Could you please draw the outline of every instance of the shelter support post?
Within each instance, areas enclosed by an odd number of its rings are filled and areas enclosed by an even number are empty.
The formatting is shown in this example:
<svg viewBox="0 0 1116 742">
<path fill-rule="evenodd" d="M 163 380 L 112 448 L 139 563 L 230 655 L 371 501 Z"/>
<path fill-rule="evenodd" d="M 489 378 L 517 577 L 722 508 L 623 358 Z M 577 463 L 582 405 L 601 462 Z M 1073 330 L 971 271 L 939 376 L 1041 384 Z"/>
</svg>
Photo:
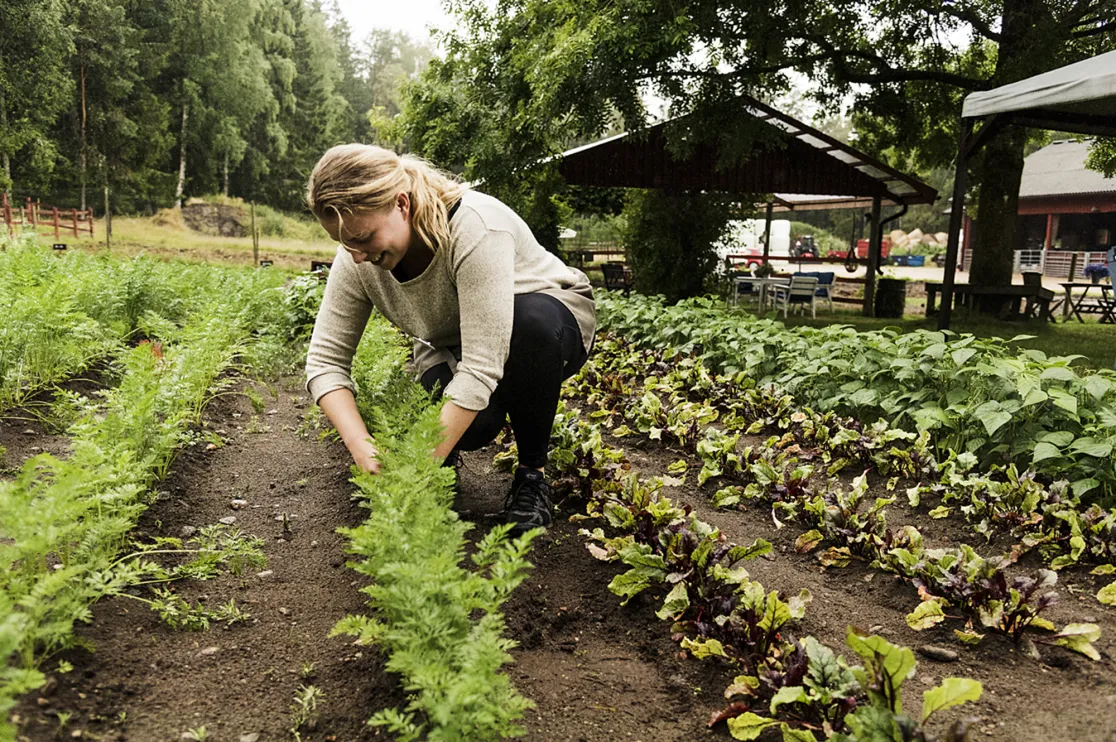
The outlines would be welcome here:
<svg viewBox="0 0 1116 742">
<path fill-rule="evenodd" d="M 973 127 L 973 119 L 962 119 L 954 184 L 952 196 L 948 239 L 942 290 L 942 302 L 938 317 L 938 329 L 943 330 L 949 329 L 950 325 L 959 245 L 964 208 L 964 197 L 967 186 L 967 178 L 968 158 Z"/>
<path fill-rule="evenodd" d="M 863 312 L 865 316 L 870 317 L 874 316 L 874 300 L 876 273 L 881 261 L 882 243 L 882 227 L 881 220 L 882 198 L 878 195 L 873 197 L 871 216 L 869 248 L 868 253 L 867 270 L 865 278 Z"/>
<path fill-rule="evenodd" d="M 773 201 L 768 201 L 766 208 L 765 226 L 764 233 L 764 264 L 767 264 L 770 253 L 770 236 L 773 213 Z"/>
</svg>

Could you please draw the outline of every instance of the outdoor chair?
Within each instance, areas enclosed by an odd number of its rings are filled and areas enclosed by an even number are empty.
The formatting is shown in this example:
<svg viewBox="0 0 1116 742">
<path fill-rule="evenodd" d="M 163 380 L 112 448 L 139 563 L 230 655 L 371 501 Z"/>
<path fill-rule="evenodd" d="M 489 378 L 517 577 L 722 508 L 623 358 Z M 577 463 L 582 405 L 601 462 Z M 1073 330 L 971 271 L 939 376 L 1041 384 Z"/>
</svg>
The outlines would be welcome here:
<svg viewBox="0 0 1116 742">
<path fill-rule="evenodd" d="M 792 305 L 804 311 L 806 306 L 809 305 L 812 317 L 816 319 L 816 302 L 819 279 L 815 276 L 793 275 L 787 285 L 775 285 L 771 287 L 775 309 L 777 313 L 781 307 L 786 319 Z"/>
<path fill-rule="evenodd" d="M 835 272 L 810 272 L 805 271 L 794 274 L 805 277 L 816 277 L 818 280 L 818 284 L 815 294 L 816 297 L 825 299 L 828 304 L 829 310 L 833 312 L 833 302 L 832 293 L 835 282 Z"/>
</svg>

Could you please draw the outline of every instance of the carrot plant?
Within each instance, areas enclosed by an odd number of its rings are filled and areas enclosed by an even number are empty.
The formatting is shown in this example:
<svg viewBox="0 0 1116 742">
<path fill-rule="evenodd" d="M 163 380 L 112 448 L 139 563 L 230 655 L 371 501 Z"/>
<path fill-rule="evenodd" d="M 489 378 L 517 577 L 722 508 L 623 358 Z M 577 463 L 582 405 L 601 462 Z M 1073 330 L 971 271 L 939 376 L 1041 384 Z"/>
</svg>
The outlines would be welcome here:
<svg viewBox="0 0 1116 742">
<path fill-rule="evenodd" d="M 14 739 L 15 732 L 6 718 L 18 696 L 43 685 L 42 665 L 56 650 L 74 645 L 73 622 L 90 620 L 92 602 L 107 594 L 117 594 L 128 585 L 157 581 L 165 576 L 146 563 L 119 559 L 120 553 L 129 548 L 129 532 L 148 503 L 148 486 L 165 474 L 177 450 L 191 441 L 190 428 L 198 423 L 203 404 L 228 382 L 219 378 L 233 367 L 253 336 L 269 333 L 269 324 L 281 322 L 278 298 L 273 292 L 281 277 L 258 273 L 226 271 L 219 278 L 203 277 L 197 285 L 171 284 L 191 294 L 181 326 L 165 316 L 160 321 L 171 340 L 159 346 L 148 342 L 120 352 L 109 370 L 120 381 L 93 400 L 70 429 L 72 455 L 63 459 L 43 453 L 25 462 L 13 479 L 0 482 L 0 655 L 5 661 L 0 677 L 0 741 Z M 165 597 L 160 598 L 163 614 L 183 616 L 191 610 Z M 190 563 L 202 570 L 214 549 L 204 545 L 192 550 L 210 555 Z M 234 606 L 222 615 L 235 619 Z"/>
<path fill-rule="evenodd" d="M 429 455 L 442 436 L 439 409 L 419 386 L 402 374 L 406 354 L 396 333 L 375 319 L 367 330 L 355 360 L 353 376 L 359 387 L 358 403 L 375 436 L 383 469 L 377 476 L 357 471 L 354 480 L 370 517 L 359 527 L 342 530 L 349 540 L 348 550 L 355 557 L 350 566 L 373 580 L 365 589 L 372 613 L 345 617 L 333 633 L 351 635 L 361 644 L 373 644 L 385 651 L 387 670 L 399 673 L 409 700 L 404 708 L 382 710 L 368 722 L 383 728 L 398 739 L 460 741 L 523 736 L 524 730 L 516 723 L 532 704 L 518 693 L 501 669 L 512 660 L 508 652 L 515 644 L 504 636 L 505 624 L 501 606 L 532 568 L 526 557 L 538 529 L 510 540 L 507 525 L 496 526 L 479 540 L 466 566 L 466 537 L 471 527 L 452 510 L 452 472 Z"/>
</svg>

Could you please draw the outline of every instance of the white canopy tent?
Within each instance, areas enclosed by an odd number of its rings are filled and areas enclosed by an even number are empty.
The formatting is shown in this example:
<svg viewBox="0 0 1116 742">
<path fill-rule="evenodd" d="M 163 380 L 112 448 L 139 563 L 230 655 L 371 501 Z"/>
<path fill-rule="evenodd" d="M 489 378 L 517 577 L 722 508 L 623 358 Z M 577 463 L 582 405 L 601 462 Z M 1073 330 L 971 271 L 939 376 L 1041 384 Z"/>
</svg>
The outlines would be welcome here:
<svg viewBox="0 0 1116 742">
<path fill-rule="evenodd" d="M 948 329 L 950 322 L 963 209 L 962 205 L 967 184 L 967 160 L 1004 126 L 1013 125 L 1069 131 L 1099 136 L 1116 136 L 1116 50 L 988 91 L 972 93 L 965 98 L 962 111 L 962 127 L 952 201 L 941 309 L 939 313 L 939 329 Z M 982 119 L 984 124 L 974 133 L 976 122 Z"/>
</svg>

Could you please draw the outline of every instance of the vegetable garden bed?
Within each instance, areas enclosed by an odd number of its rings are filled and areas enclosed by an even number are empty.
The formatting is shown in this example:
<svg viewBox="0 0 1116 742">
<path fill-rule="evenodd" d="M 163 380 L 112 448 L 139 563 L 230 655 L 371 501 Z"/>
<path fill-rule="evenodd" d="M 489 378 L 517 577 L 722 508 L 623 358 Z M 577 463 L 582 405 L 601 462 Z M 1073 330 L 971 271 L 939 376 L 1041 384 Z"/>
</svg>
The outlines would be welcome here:
<svg viewBox="0 0 1116 742">
<path fill-rule="evenodd" d="M 220 569 L 195 567 L 169 589 L 135 586 L 105 591 L 71 648 L 44 656 L 45 682 L 24 696 L 11 717 L 15 739 L 198 740 L 489 740 L 517 734 L 539 740 L 870 740 L 958 739 L 965 724 L 972 740 L 1109 740 L 1116 732 L 1116 672 L 1112 668 L 1115 513 L 1087 501 L 1108 497 L 1110 475 L 1082 476 L 1107 440 L 1113 379 L 1075 372 L 1066 361 L 1033 356 L 1017 362 L 1000 345 L 938 337 L 877 337 L 860 354 L 841 345 L 866 341 L 844 331 L 792 333 L 771 321 L 733 329 L 707 306 L 664 308 L 609 296 L 602 299 L 603 332 L 588 366 L 572 383 L 555 425 L 551 461 L 561 515 L 546 535 L 511 543 L 491 530 L 510 479 L 508 441 L 467 456 L 456 499 L 447 491 L 448 473 L 425 455 L 437 434 L 435 412 L 402 372 L 406 353 L 378 319 L 370 325 L 354 368 L 360 407 L 385 450 L 385 476 L 350 478 L 346 451 L 328 438 L 297 377 L 239 388 L 211 402 L 184 452 L 150 459 L 154 488 L 129 545 L 168 556 L 163 568 L 134 568 L 155 577 L 193 563 L 177 551 L 206 534 L 237 528 L 242 545 Z M 300 279 L 285 289 L 284 320 L 296 342 L 312 317 L 320 283 Z M 19 461 L 35 446 L 67 453 L 67 441 L 9 431 L 5 438 Z M 875 374 L 883 391 L 871 399 L 849 381 L 860 372 Z M 918 414 L 895 410 L 922 375 Z M 121 350 L 143 372 L 156 350 Z M 1031 437 L 1030 448 L 1012 443 L 1009 432 Z M 823 375 L 835 369 L 845 380 L 833 385 Z"/>
</svg>

